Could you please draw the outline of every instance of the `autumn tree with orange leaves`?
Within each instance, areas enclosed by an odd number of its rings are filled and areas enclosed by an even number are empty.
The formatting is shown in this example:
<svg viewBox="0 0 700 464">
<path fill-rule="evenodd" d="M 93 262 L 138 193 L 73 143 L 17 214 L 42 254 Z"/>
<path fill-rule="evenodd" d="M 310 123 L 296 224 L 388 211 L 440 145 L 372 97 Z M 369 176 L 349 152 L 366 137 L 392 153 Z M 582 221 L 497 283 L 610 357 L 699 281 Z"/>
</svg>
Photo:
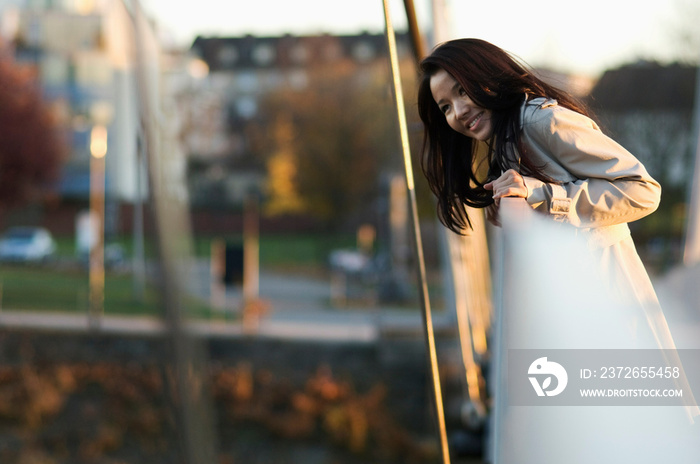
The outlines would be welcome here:
<svg viewBox="0 0 700 464">
<path fill-rule="evenodd" d="M 0 43 L 0 209 L 18 206 L 30 201 L 39 199 L 57 177 L 61 159 L 66 152 L 48 105 L 44 102 L 36 73 L 30 66 L 17 63 L 9 50 Z"/>
<path fill-rule="evenodd" d="M 376 65 L 359 70 L 355 62 L 349 61 L 311 68 L 307 74 L 308 84 L 300 89 L 290 85 L 268 95 L 262 103 L 260 113 L 264 117 L 259 131 L 249 131 L 252 137 L 251 145 L 258 159 L 266 159 L 268 174 L 266 213 L 273 214 L 301 212 L 311 214 L 332 228 L 342 227 L 348 219 L 372 209 L 382 194 L 382 174 L 404 171 L 388 72 L 385 61 L 378 60 Z"/>
</svg>

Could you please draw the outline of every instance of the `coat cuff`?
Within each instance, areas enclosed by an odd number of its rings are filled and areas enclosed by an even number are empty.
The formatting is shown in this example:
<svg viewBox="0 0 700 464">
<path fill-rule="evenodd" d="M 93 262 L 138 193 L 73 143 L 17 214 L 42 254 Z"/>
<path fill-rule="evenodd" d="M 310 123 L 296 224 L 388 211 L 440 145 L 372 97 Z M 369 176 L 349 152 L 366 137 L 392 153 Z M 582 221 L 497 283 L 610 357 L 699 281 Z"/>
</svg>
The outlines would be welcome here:
<svg viewBox="0 0 700 464">
<path fill-rule="evenodd" d="M 531 205 L 534 210 L 540 207 L 543 203 L 547 201 L 547 189 L 546 191 L 547 184 L 538 179 L 532 177 L 522 176 L 527 190 L 527 197 L 526 199 L 527 203 Z"/>
<path fill-rule="evenodd" d="M 549 184 L 535 178 L 524 176 L 523 179 L 528 191 L 527 201 L 533 209 L 537 209 L 552 216 L 555 221 L 566 222 L 571 211 L 572 205 L 572 200 L 567 197 L 567 191 L 563 186 L 556 184 Z"/>
</svg>

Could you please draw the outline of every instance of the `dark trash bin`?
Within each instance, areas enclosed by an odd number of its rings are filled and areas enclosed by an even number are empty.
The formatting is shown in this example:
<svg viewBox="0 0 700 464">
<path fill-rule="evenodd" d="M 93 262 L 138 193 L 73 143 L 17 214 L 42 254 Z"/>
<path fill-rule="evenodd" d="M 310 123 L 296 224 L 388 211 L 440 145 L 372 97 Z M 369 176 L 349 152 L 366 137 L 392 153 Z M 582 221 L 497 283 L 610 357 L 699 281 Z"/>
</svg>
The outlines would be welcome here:
<svg viewBox="0 0 700 464">
<path fill-rule="evenodd" d="M 238 285 L 243 283 L 244 255 L 244 249 L 242 244 L 226 244 L 224 260 L 225 264 L 224 270 L 223 281 L 225 285 Z"/>
</svg>

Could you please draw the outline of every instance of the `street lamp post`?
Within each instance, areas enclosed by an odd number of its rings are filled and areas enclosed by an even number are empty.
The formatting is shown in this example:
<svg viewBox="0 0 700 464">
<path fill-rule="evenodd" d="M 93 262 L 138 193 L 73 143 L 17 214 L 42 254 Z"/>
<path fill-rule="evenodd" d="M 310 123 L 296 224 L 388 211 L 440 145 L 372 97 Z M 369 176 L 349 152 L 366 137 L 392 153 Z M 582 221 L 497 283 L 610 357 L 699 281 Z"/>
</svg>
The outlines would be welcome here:
<svg viewBox="0 0 700 464">
<path fill-rule="evenodd" d="M 104 312 L 104 297 L 105 277 L 104 254 L 104 230 L 105 208 L 105 159 L 107 151 L 107 127 L 99 124 L 94 126 L 91 132 L 90 143 L 90 216 L 94 224 L 93 233 L 95 234 L 89 254 L 89 315 L 91 323 L 98 324 Z"/>
</svg>

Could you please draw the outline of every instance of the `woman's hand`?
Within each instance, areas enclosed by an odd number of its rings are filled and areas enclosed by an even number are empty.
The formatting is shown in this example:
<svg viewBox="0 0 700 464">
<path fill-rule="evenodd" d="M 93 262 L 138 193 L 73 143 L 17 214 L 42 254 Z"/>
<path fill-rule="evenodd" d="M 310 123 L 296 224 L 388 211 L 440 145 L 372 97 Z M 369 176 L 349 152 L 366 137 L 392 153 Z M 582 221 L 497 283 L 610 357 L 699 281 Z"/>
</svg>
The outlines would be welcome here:
<svg viewBox="0 0 700 464">
<path fill-rule="evenodd" d="M 512 169 L 509 169 L 495 180 L 484 185 L 485 190 L 493 190 L 493 196 L 497 206 L 501 197 L 518 197 L 527 198 L 528 190 L 523 178 L 519 173 Z"/>
<path fill-rule="evenodd" d="M 512 169 L 509 169 L 495 180 L 484 185 L 485 190 L 493 190 L 494 203 L 486 208 L 486 219 L 495 226 L 501 226 L 498 213 L 498 207 L 500 203 L 500 198 L 505 197 L 518 197 L 527 198 L 528 191 L 523 178 L 519 173 Z"/>
</svg>

